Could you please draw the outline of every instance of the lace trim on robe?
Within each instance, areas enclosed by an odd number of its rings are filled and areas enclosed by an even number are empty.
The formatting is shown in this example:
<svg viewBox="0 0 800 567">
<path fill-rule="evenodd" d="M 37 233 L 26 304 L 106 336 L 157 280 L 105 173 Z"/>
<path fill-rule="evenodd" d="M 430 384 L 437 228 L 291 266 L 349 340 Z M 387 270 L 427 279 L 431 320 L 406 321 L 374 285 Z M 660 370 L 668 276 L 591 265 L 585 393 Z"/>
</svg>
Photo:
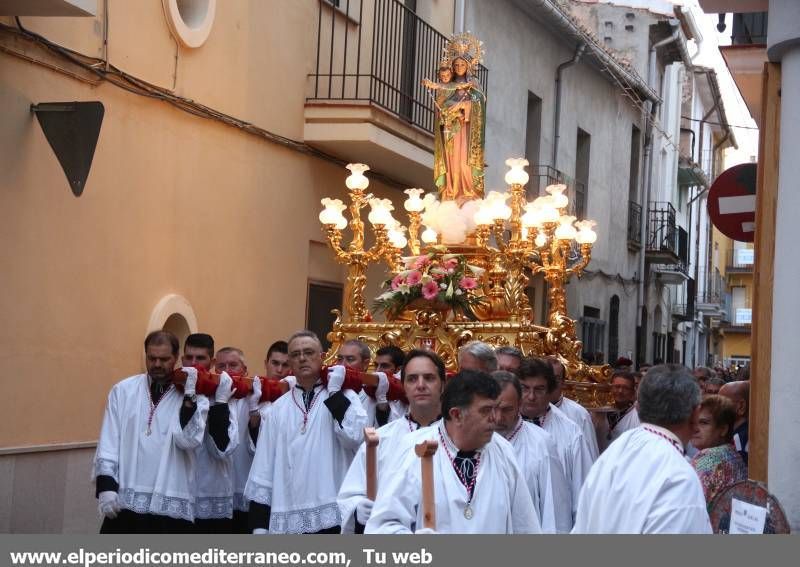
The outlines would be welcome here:
<svg viewBox="0 0 800 567">
<path fill-rule="evenodd" d="M 108 459 L 96 458 L 94 467 L 95 477 L 103 475 L 112 477 L 115 481 L 118 481 L 118 464 L 114 461 Z"/>
<path fill-rule="evenodd" d="M 119 493 L 119 498 L 123 507 L 137 513 L 144 514 L 150 513 L 190 521 L 194 521 L 194 508 L 193 504 L 190 500 L 176 497 L 171 497 L 156 493 L 138 492 L 133 489 L 122 489 Z"/>
<path fill-rule="evenodd" d="M 341 518 L 338 506 L 336 502 L 313 508 L 279 513 L 271 510 L 269 530 L 270 533 L 285 534 L 292 534 L 313 533 L 336 526 L 341 525 Z"/>
<path fill-rule="evenodd" d="M 195 504 L 195 518 L 206 519 L 210 519 L 231 518 L 233 514 L 233 502 L 232 497 L 197 497 Z"/>
</svg>

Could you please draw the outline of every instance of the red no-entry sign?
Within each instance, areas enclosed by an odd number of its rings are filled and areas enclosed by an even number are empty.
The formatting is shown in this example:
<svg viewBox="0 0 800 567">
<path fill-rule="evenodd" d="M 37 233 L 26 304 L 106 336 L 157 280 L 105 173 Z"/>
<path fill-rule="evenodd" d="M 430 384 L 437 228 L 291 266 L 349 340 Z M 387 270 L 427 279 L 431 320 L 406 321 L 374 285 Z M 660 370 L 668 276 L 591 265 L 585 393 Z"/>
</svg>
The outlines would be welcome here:
<svg viewBox="0 0 800 567">
<path fill-rule="evenodd" d="M 707 202 L 708 210 L 712 223 L 724 234 L 734 240 L 744 242 L 753 242 L 755 233 L 756 183 L 757 165 L 753 163 L 747 163 L 734 166 L 721 173 L 711 186 Z"/>
</svg>

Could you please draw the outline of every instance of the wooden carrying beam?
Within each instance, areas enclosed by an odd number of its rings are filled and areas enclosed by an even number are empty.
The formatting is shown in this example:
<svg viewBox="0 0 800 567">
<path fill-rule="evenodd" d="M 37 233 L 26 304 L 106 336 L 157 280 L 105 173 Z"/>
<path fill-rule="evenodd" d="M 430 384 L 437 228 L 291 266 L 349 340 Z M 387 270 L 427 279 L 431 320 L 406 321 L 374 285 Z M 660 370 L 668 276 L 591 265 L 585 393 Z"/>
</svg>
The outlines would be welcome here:
<svg viewBox="0 0 800 567">
<path fill-rule="evenodd" d="M 364 435 L 366 447 L 366 494 L 368 499 L 374 501 L 377 494 L 377 448 L 379 444 L 379 437 L 374 427 L 366 427 L 364 430 Z"/>
<path fill-rule="evenodd" d="M 437 441 L 433 440 L 425 440 L 415 446 L 416 455 L 420 457 L 421 463 L 422 496 L 423 514 L 423 527 L 435 530 L 436 525 L 435 501 L 433 467 L 433 457 L 438 447 Z"/>
</svg>

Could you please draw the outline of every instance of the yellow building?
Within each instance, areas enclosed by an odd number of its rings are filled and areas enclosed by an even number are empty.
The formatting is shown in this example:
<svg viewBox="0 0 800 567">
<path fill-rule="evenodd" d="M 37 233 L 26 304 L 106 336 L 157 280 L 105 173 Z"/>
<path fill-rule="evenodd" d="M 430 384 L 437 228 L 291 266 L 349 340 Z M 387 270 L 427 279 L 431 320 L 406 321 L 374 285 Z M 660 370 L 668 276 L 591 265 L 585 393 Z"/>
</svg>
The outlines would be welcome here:
<svg viewBox="0 0 800 567">
<path fill-rule="evenodd" d="M 721 311 L 719 317 L 712 320 L 713 333 L 711 354 L 714 359 L 708 362 L 728 368 L 749 365 L 751 356 L 751 339 L 754 251 L 752 244 L 733 241 L 713 227 L 712 245 L 713 249 L 712 260 L 713 270 L 719 274 L 723 281 L 723 294 Z"/>
<path fill-rule="evenodd" d="M 409 57 L 420 62 L 411 75 L 433 76 L 444 35 L 452 33 L 453 0 L 424 3 L 415 14 L 395 0 L 346 4 L 319 0 L 243 1 L 127 1 L 56 0 L 41 3 L 9 2 L 19 10 L 0 17 L 0 243 L 2 278 L 0 348 L 6 409 L 0 435 L 0 532 L 95 532 L 99 526 L 87 478 L 108 391 L 115 382 L 143 370 L 142 340 L 148 331 L 164 327 L 183 337 L 196 330 L 213 334 L 218 344 L 243 347 L 252 373 L 262 372 L 265 349 L 272 342 L 306 326 L 329 328 L 329 307 L 341 301 L 343 271 L 328 250 L 317 217 L 322 196 L 345 198 L 346 162 L 365 161 L 374 168 L 370 192 L 402 204 L 402 188 L 431 183 L 433 135 L 417 115 L 433 116 L 430 101 L 424 94 L 403 102 L 391 91 L 404 79 L 402 48 L 410 36 L 427 38 L 432 57 Z M 76 198 L 30 105 L 76 101 L 100 101 L 105 113 L 83 194 Z"/>
</svg>

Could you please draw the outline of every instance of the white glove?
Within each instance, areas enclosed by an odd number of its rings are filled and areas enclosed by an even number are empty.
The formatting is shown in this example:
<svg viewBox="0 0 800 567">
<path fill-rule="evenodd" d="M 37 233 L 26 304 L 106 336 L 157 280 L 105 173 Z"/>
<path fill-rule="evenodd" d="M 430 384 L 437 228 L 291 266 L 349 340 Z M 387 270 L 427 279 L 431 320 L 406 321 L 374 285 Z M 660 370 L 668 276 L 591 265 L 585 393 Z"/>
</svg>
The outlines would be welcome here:
<svg viewBox="0 0 800 567">
<path fill-rule="evenodd" d="M 345 367 L 340 365 L 329 367 L 327 389 L 331 395 L 340 391 L 344 382 L 346 371 Z"/>
<path fill-rule="evenodd" d="M 215 403 L 219 404 L 228 402 L 236 390 L 233 386 L 233 380 L 227 372 L 223 371 L 220 375 L 219 382 L 215 392 Z"/>
<path fill-rule="evenodd" d="M 436 535 L 439 533 L 435 530 L 430 528 L 420 528 L 414 533 L 417 535 Z"/>
<path fill-rule="evenodd" d="M 252 532 L 253 535 L 264 535 L 268 534 L 268 531 L 266 529 L 262 528 L 254 528 Z"/>
<path fill-rule="evenodd" d="M 182 367 L 181 370 L 188 375 L 184 386 L 184 396 L 192 397 L 196 395 L 196 386 L 198 378 L 198 373 L 196 368 L 192 367 Z"/>
<path fill-rule="evenodd" d="M 375 396 L 377 404 L 388 404 L 387 395 L 389 388 L 389 380 L 386 374 L 382 372 L 376 372 L 377 376 L 379 377 L 379 381 L 377 387 Z"/>
<path fill-rule="evenodd" d="M 113 491 L 103 491 L 98 494 L 98 508 L 100 515 L 110 519 L 115 519 L 121 510 L 121 506 L 118 499 L 118 493 Z"/>
<path fill-rule="evenodd" d="M 360 524 L 365 525 L 370 518 L 373 507 L 374 502 L 367 498 L 362 498 L 357 505 L 355 513 L 356 519 Z"/>
<path fill-rule="evenodd" d="M 290 391 L 291 390 L 295 388 L 297 384 L 297 380 L 295 376 L 290 375 L 283 378 L 279 381 L 286 383 L 289 387 Z"/>
<path fill-rule="evenodd" d="M 253 381 L 252 388 L 252 392 L 247 398 L 248 408 L 250 412 L 254 412 L 258 411 L 260 400 L 262 393 L 262 383 L 261 379 L 256 377 Z"/>
</svg>

